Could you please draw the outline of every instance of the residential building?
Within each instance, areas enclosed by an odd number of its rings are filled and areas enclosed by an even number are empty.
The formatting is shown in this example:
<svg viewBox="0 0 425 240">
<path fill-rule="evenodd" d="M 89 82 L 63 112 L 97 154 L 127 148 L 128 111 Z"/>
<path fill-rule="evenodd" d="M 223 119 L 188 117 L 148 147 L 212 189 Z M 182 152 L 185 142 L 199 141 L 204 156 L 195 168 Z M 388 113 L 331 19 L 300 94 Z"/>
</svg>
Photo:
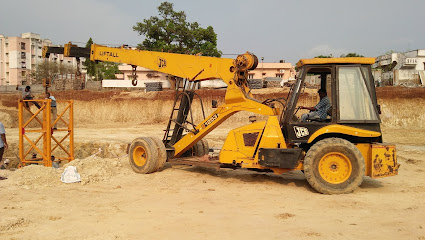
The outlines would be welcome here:
<svg viewBox="0 0 425 240">
<path fill-rule="evenodd" d="M 23 39 L 19 37 L 6 37 L 0 34 L 0 85 L 16 85 L 21 82 L 24 77 L 30 72 L 27 66 L 30 67 L 30 63 L 28 66 L 31 56 L 30 47 L 30 43 L 29 39 Z"/>
<path fill-rule="evenodd" d="M 52 42 L 48 39 L 41 39 L 40 35 L 33 33 L 30 32 L 26 33 L 22 33 L 20 38 L 23 39 L 29 40 L 30 43 L 28 47 L 29 48 L 31 53 L 28 66 L 27 69 L 34 70 L 39 62 L 42 62 L 42 50 L 43 46 L 51 46 Z"/>
<path fill-rule="evenodd" d="M 374 69 L 374 76 L 376 81 L 387 83 L 391 85 L 397 85 L 410 83 L 417 84 L 425 84 L 425 50 L 415 50 L 402 53 L 392 53 L 379 56 L 376 58 L 376 62 L 372 66 Z"/>
<path fill-rule="evenodd" d="M 137 67 L 136 70 L 137 79 L 140 80 L 163 80 L 167 79 L 167 74 L 159 72 L 149 69 L 142 67 Z M 133 70 L 131 65 L 123 64 L 125 65 L 119 65 L 118 67 L 122 74 L 116 74 L 117 79 L 126 80 L 132 80 Z"/>
<path fill-rule="evenodd" d="M 117 79 L 115 80 L 107 80 L 109 79 L 102 80 L 102 87 L 109 87 L 134 88 L 132 87 L 139 88 L 144 88 L 147 86 L 144 84 L 151 82 L 162 82 L 162 88 L 170 88 L 171 84 L 168 78 L 168 74 L 163 73 L 159 72 L 153 70 L 138 66 L 136 69 L 135 73 L 137 81 L 137 85 L 135 86 L 132 85 L 131 80 L 133 80 L 133 69 L 131 65 L 124 64 L 117 66 L 121 73 L 115 75 Z M 121 81 L 125 79 L 127 81 Z"/>
<path fill-rule="evenodd" d="M 258 79 L 275 78 L 279 78 L 283 80 L 287 80 L 294 77 L 296 73 L 294 68 L 291 63 L 285 63 L 282 59 L 279 63 L 263 62 L 259 62 L 257 68 L 248 72 L 248 79 Z"/>
<path fill-rule="evenodd" d="M 52 46 L 52 42 L 48 39 L 42 39 L 39 34 L 29 32 L 27 33 L 22 33 L 20 37 L 8 37 L 0 34 L 0 85 L 21 85 L 30 84 L 29 80 L 30 72 L 36 69 L 37 65 L 43 61 L 42 54 L 42 50 L 43 46 Z M 51 54 L 50 60 L 59 63 L 64 63 L 73 65 L 74 67 L 78 65 L 75 58 L 65 58 L 60 54 Z"/>
</svg>

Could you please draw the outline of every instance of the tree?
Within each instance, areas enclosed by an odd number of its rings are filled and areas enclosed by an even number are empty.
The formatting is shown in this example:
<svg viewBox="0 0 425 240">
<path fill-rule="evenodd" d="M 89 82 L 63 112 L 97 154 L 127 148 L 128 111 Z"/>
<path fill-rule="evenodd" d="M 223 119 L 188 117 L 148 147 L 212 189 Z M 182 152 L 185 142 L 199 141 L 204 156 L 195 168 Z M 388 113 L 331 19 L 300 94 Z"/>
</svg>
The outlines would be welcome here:
<svg viewBox="0 0 425 240">
<path fill-rule="evenodd" d="M 121 73 L 118 68 L 118 64 L 110 62 L 101 62 L 103 63 L 99 63 L 99 71 L 101 75 L 101 79 L 116 79 L 116 75 L 114 74 Z"/>
<path fill-rule="evenodd" d="M 362 55 L 360 55 L 356 53 L 347 53 L 349 54 L 344 54 L 340 55 L 341 58 L 348 57 L 365 57 Z M 327 55 L 321 55 L 314 57 L 317 58 L 331 58 L 334 56 L 331 54 Z"/>
<path fill-rule="evenodd" d="M 88 75 L 91 77 L 96 76 L 96 63 L 90 60 L 90 58 L 86 58 L 84 62 L 83 61 L 83 66 L 84 66 L 86 70 Z M 90 48 L 93 43 L 93 41 L 91 37 L 90 37 L 86 44 L 85 48 Z"/>
<path fill-rule="evenodd" d="M 349 53 L 344 56 L 346 57 L 365 57 L 362 55 L 360 55 L 356 53 Z"/>
<path fill-rule="evenodd" d="M 212 27 L 203 28 L 196 22 L 191 23 L 186 21 L 186 14 L 182 11 L 176 12 L 173 8 L 173 3 L 163 2 L 158 7 L 159 16 L 153 16 L 148 19 L 144 19 L 143 22 L 137 22 L 133 29 L 141 35 L 145 36 L 145 40 L 140 44 L 138 44 L 138 49 L 156 51 L 161 51 L 186 54 L 195 54 L 202 53 L 202 55 L 209 56 L 220 57 L 222 52 L 217 50 L 217 36 Z"/>
<path fill-rule="evenodd" d="M 313 58 L 332 58 L 332 54 L 328 55 L 322 55 L 316 56 Z"/>
<path fill-rule="evenodd" d="M 36 65 L 35 69 L 32 70 L 29 76 L 32 79 L 33 83 L 42 83 L 42 79 L 47 79 L 54 80 L 58 74 L 69 74 L 74 73 L 78 70 L 77 69 L 71 65 L 67 64 L 59 64 L 55 62 L 46 61 L 42 61 Z"/>
</svg>

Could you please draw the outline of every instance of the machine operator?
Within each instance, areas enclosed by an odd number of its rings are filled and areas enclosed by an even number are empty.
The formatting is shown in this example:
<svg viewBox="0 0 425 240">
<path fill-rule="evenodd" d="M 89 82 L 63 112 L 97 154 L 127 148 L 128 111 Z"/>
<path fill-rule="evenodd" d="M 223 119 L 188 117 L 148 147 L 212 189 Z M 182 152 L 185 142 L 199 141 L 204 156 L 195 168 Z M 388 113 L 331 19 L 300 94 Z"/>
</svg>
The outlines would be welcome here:
<svg viewBox="0 0 425 240">
<path fill-rule="evenodd" d="M 325 89 L 320 89 L 319 88 L 318 93 L 320 97 L 320 101 L 318 103 L 315 107 L 308 107 L 300 106 L 300 109 L 305 109 L 310 110 L 310 113 L 306 113 L 301 116 L 301 120 L 302 122 L 306 122 L 308 120 L 317 120 L 325 120 L 327 116 L 328 111 L 331 107 L 331 102 L 329 98 Z"/>
</svg>

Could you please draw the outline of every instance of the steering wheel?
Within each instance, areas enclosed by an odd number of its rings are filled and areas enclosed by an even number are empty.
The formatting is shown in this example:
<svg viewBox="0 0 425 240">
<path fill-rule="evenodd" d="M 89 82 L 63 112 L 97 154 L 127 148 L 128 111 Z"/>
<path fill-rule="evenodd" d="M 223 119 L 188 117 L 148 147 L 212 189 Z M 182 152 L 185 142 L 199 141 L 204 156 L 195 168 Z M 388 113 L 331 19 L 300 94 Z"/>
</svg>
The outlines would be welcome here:
<svg viewBox="0 0 425 240">
<path fill-rule="evenodd" d="M 300 106 L 298 107 L 297 107 L 295 112 L 294 113 L 292 117 L 292 121 L 295 122 L 299 121 L 299 119 L 296 115 L 297 113 L 301 108 L 301 106 Z"/>
</svg>

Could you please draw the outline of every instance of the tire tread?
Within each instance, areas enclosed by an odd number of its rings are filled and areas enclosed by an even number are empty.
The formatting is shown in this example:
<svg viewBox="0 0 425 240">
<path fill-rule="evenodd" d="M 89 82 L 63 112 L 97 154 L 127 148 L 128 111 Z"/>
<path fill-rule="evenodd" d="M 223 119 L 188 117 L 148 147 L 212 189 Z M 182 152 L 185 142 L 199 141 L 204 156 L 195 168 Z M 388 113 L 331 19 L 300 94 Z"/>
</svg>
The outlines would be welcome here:
<svg viewBox="0 0 425 240">
<path fill-rule="evenodd" d="M 360 151 L 355 145 L 348 141 L 344 139 L 338 138 L 329 138 L 320 141 L 313 145 L 308 151 L 304 160 L 304 170 L 306 178 L 310 185 L 316 190 L 321 193 L 326 194 L 341 194 L 350 193 L 354 191 L 362 183 L 365 172 L 365 165 L 363 156 Z M 354 154 L 356 158 L 356 162 L 359 164 L 358 175 L 354 179 L 347 187 L 343 188 L 338 186 L 334 187 L 330 187 L 325 184 L 322 184 L 319 179 L 315 176 L 314 171 L 315 171 L 314 166 L 315 157 L 319 155 L 322 150 L 329 147 L 334 148 L 346 148 Z"/>
</svg>

